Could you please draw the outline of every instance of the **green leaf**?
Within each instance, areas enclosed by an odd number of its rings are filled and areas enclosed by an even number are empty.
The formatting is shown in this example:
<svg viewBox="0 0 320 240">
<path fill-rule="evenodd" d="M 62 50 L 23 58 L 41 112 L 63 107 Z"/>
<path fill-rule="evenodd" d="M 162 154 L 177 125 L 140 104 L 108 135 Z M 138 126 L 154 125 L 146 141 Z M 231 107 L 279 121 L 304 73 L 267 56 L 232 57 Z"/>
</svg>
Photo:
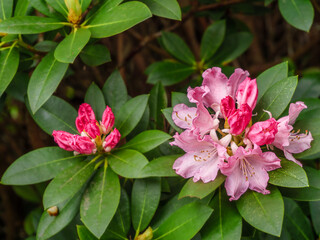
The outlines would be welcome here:
<svg viewBox="0 0 320 240">
<path fill-rule="evenodd" d="M 79 0 L 82 10 L 82 12 L 86 12 L 85 11 L 90 5 L 92 0 Z"/>
<path fill-rule="evenodd" d="M 187 95 L 188 94 L 177 92 L 172 92 L 171 95 L 171 105 L 174 106 L 178 104 L 181 104 L 182 103 L 190 107 L 196 107 L 195 103 L 191 103 L 188 98 Z"/>
<path fill-rule="evenodd" d="M 120 147 L 122 148 L 120 149 L 131 149 L 136 150 L 142 153 L 148 152 L 149 151 L 155 148 L 166 141 L 172 138 L 170 135 L 164 132 L 157 130 L 149 130 L 141 133 L 136 136 L 124 145 Z"/>
<path fill-rule="evenodd" d="M 299 240 L 300 239 L 311 240 L 315 239 L 309 219 L 304 214 L 302 210 L 296 202 L 290 199 L 284 198 L 285 210 L 284 225 L 289 232 L 293 239 Z"/>
<path fill-rule="evenodd" d="M 57 206 L 59 210 L 59 214 L 56 216 L 50 216 L 46 211 L 42 214 L 37 230 L 37 239 L 40 240 L 45 240 L 56 234 L 62 230 L 66 225 L 71 222 L 76 215 L 77 215 L 82 195 L 82 191 L 78 189 L 78 191 L 73 197 L 55 205 Z"/>
<path fill-rule="evenodd" d="M 67 17 L 68 15 L 68 9 L 66 5 L 64 0 L 45 0 L 46 2 L 58 12 L 62 14 L 63 16 Z"/>
<path fill-rule="evenodd" d="M 174 57 L 182 62 L 186 64 L 191 65 L 195 64 L 195 59 L 193 54 L 190 49 L 182 39 L 177 35 L 173 33 L 167 32 L 162 32 L 161 40 L 166 50 Z"/>
<path fill-rule="evenodd" d="M 85 184 L 92 174 L 94 170 L 94 166 L 93 162 L 83 161 L 75 165 L 64 170 L 51 181 L 45 191 L 43 197 L 43 201 L 44 209 L 54 206 L 64 201 L 69 198 L 73 197 L 82 187 Z"/>
<path fill-rule="evenodd" d="M 299 100 L 305 98 L 318 98 L 320 94 L 320 71 L 316 71 L 318 72 L 314 72 L 303 74 L 303 77 L 299 80 L 298 85 L 293 97 L 292 101 Z"/>
<path fill-rule="evenodd" d="M 308 0 L 280 0 L 278 1 L 279 9 L 280 11 L 285 20 L 290 24 L 296 28 L 307 32 L 309 31 L 313 22 L 314 14 L 314 10 L 312 5 L 310 1 Z"/>
<path fill-rule="evenodd" d="M 221 21 L 217 21 L 209 26 L 204 33 L 201 42 L 201 50 L 200 54 L 202 61 L 206 62 L 206 61 L 210 59 L 222 44 L 225 36 L 226 28 L 226 24 L 225 20 L 219 20 Z"/>
<path fill-rule="evenodd" d="M 183 130 L 177 126 L 175 124 L 172 119 L 172 116 L 173 108 L 166 108 L 162 110 L 162 112 L 164 115 L 169 124 L 178 132 L 181 133 Z"/>
<path fill-rule="evenodd" d="M 77 112 L 70 104 L 59 98 L 52 95 L 47 102 L 33 115 L 28 103 L 27 107 L 32 117 L 35 121 L 41 128 L 45 132 L 50 135 L 52 135 L 53 130 L 59 130 L 69 132 L 75 134 L 79 134 L 75 125 L 75 120 L 77 116 Z"/>
<path fill-rule="evenodd" d="M 281 192 L 284 196 L 300 201 L 319 201 L 320 199 L 320 171 L 309 167 L 305 167 L 305 171 L 306 171 L 309 182 L 309 187 L 301 188 L 281 188 Z"/>
<path fill-rule="evenodd" d="M 131 207 L 132 221 L 134 229 L 138 232 L 142 232 L 149 224 L 154 214 L 157 209 L 159 203 L 161 192 L 161 178 L 149 178 L 147 179 L 138 179 L 134 182 L 132 190 L 131 201 Z"/>
<path fill-rule="evenodd" d="M 27 88 L 29 80 L 29 77 L 27 73 L 23 72 L 17 72 L 9 85 L 6 90 L 6 93 L 16 99 L 22 102 L 25 102 L 25 96 L 27 92 Z"/>
<path fill-rule="evenodd" d="M 319 219 L 320 211 L 320 201 L 311 201 L 313 202 L 309 202 L 309 204 L 311 216 L 313 227 L 317 235 L 319 235 L 320 233 L 320 217 Z"/>
<path fill-rule="evenodd" d="M 77 225 L 77 232 L 80 240 L 98 240 L 86 227 L 81 225 Z"/>
<path fill-rule="evenodd" d="M 80 56 L 81 60 L 87 65 L 92 66 L 98 66 L 111 61 L 111 58 L 110 53 L 107 47 L 101 44 L 92 44 L 94 45 L 89 45 L 87 46 L 81 51 Z"/>
<path fill-rule="evenodd" d="M 214 181 L 209 182 L 204 184 L 201 180 L 197 182 L 194 182 L 192 178 L 189 179 L 183 187 L 179 195 L 179 198 L 188 197 L 196 197 L 200 199 L 204 198 L 205 197 L 214 191 L 224 182 L 226 177 L 224 175 L 220 174 L 219 174 Z"/>
<path fill-rule="evenodd" d="M 91 34 L 91 32 L 87 29 L 82 28 L 76 29 L 75 27 L 74 31 L 61 41 L 55 50 L 54 55 L 54 56 L 58 61 L 66 63 L 73 63 L 75 59 L 88 42 L 90 38 Z"/>
<path fill-rule="evenodd" d="M 141 2 L 145 3 L 150 9 L 153 14 L 157 16 L 163 17 L 176 20 L 181 20 L 181 10 L 177 0 L 141 0 Z"/>
<path fill-rule="evenodd" d="M 10 18 L 0 22 L 0 32 L 4 33 L 15 34 L 35 34 L 50 31 L 61 28 L 65 25 L 63 23 L 56 19 L 52 18 L 47 18 L 35 16 L 17 16 L 19 17 Z"/>
<path fill-rule="evenodd" d="M 14 16 L 22 16 L 26 15 L 27 9 L 28 11 L 29 4 L 29 0 L 18 0 L 16 4 L 14 12 Z"/>
<path fill-rule="evenodd" d="M 126 149 L 122 150 L 120 150 L 116 152 L 111 153 L 107 158 L 107 160 L 114 171 L 121 176 L 128 178 L 140 178 L 141 176 L 141 170 L 148 164 L 148 160 L 146 159 L 144 155 L 134 150 Z"/>
<path fill-rule="evenodd" d="M 167 98 L 165 89 L 161 83 L 162 82 L 159 82 L 151 89 L 150 94 L 149 101 L 150 113 L 151 123 L 150 121 L 151 128 L 156 129 L 154 128 L 160 129 L 160 130 L 164 128 L 164 120 L 162 116 L 161 109 L 163 109 L 167 107 Z"/>
<path fill-rule="evenodd" d="M 152 70 L 148 76 L 147 83 L 154 84 L 158 83 L 156 82 L 161 82 L 164 86 L 168 86 L 173 85 L 180 82 L 184 80 L 188 77 L 195 71 L 194 67 L 190 66 L 187 65 L 182 63 L 169 61 L 161 61 L 163 62 L 158 62 L 156 63 L 156 67 L 152 69 Z"/>
<path fill-rule="evenodd" d="M 0 60 L 1 64 L 0 69 L 0 96 L 2 95 L 12 80 L 17 71 L 19 63 L 19 51 L 13 46 L 11 46 L 11 47 L 5 50 L 1 51 L 0 56 Z"/>
<path fill-rule="evenodd" d="M 27 91 L 30 107 L 33 113 L 36 113 L 39 108 L 47 101 L 56 89 L 64 76 L 68 68 L 68 64 L 58 62 L 54 57 L 53 51 L 45 56 L 36 68 L 31 77 L 29 82 Z"/>
<path fill-rule="evenodd" d="M 237 201 L 237 207 L 241 215 L 249 224 L 258 229 L 271 235 L 280 236 L 282 225 L 284 213 L 284 205 L 282 197 L 280 191 L 275 187 L 271 187 L 270 190 L 271 193 L 266 195 L 249 190 Z"/>
<path fill-rule="evenodd" d="M 121 189 L 118 176 L 108 167 L 106 160 L 104 166 L 100 168 L 97 172 L 95 176 L 91 181 L 84 195 L 81 203 L 80 212 L 81 220 L 85 225 L 96 237 L 100 238 L 106 230 L 116 211 L 120 200 L 120 193 Z"/>
<path fill-rule="evenodd" d="M 102 89 L 104 96 L 106 102 L 108 106 L 112 108 L 113 113 L 116 114 L 118 113 L 120 108 L 127 102 L 128 96 L 127 89 L 125 84 L 118 70 L 115 70 L 109 77 L 105 83 Z"/>
<path fill-rule="evenodd" d="M 0 0 L 0 19 L 5 20 L 8 18 L 10 18 L 12 14 L 13 2 L 13 0 Z"/>
<path fill-rule="evenodd" d="M 119 131 L 123 139 L 126 136 L 136 127 L 140 120 L 146 108 L 148 101 L 149 95 L 140 95 L 136 97 L 131 99 L 127 102 L 120 108 L 118 113 L 115 116 L 115 126 Z"/>
<path fill-rule="evenodd" d="M 36 44 L 34 47 L 37 51 L 44 52 L 49 52 L 55 49 L 58 43 L 57 43 L 53 41 L 45 40 L 43 41 L 42 41 Z"/>
<path fill-rule="evenodd" d="M 301 167 L 297 164 L 291 161 L 285 160 L 287 159 L 282 158 L 281 161 L 281 168 L 269 172 L 269 183 L 273 184 L 273 185 L 291 188 L 309 187 L 308 186 L 308 179 L 306 174 L 302 167 Z"/>
<path fill-rule="evenodd" d="M 270 87 L 263 96 L 257 104 L 255 110 L 258 114 L 255 121 L 260 121 L 264 120 L 269 119 L 269 115 L 263 110 L 270 111 L 272 114 L 273 118 L 277 119 L 286 108 L 288 104 L 289 104 L 297 85 L 297 76 L 292 76 L 294 77 L 289 77 L 279 81 Z"/>
<path fill-rule="evenodd" d="M 42 199 L 41 197 L 41 193 L 37 191 L 36 187 L 31 185 L 20 186 L 14 185 L 12 187 L 16 195 L 17 195 L 24 200 L 34 203 L 41 204 Z"/>
<path fill-rule="evenodd" d="M 299 115 L 296 122 L 295 126 L 301 127 L 303 126 L 302 122 L 299 121 L 302 120 L 304 121 L 310 119 L 315 119 L 315 122 L 318 118 L 319 120 L 320 112 L 320 99 L 314 98 L 307 98 L 302 100 L 307 106 L 309 108 L 304 109 Z M 305 128 L 306 130 L 309 128 Z"/>
<path fill-rule="evenodd" d="M 86 93 L 85 98 L 85 102 L 89 104 L 90 104 L 95 114 L 97 120 L 101 120 L 102 118 L 103 113 L 106 108 L 106 104 L 105 103 L 103 94 L 99 87 L 96 84 L 92 83 Z"/>
<path fill-rule="evenodd" d="M 151 17 L 152 15 L 150 11 L 146 5 L 142 3 L 135 1 L 131 1 L 133 2 L 128 2 L 115 7 L 111 9 L 106 13 L 102 11 L 99 12 L 93 16 L 86 27 L 90 29 L 93 38 L 100 38 L 109 37 L 117 34 L 122 32 L 147 19 Z"/>
<path fill-rule="evenodd" d="M 242 217 L 238 212 L 234 204 L 228 200 L 225 190 L 221 191 L 221 188 L 219 188 L 219 192 L 213 199 L 210 204 L 214 212 L 206 223 L 204 227 L 201 231 L 201 236 L 203 240 L 209 240 L 213 239 L 220 240 L 234 240 L 238 239 L 240 240 L 241 236 L 242 224 Z"/>
<path fill-rule="evenodd" d="M 182 155 L 166 155 L 168 156 L 163 156 L 155 159 L 150 162 L 142 169 L 142 173 L 143 177 L 176 177 L 177 175 L 173 169 L 172 167 L 174 162 L 177 158 L 181 156 Z"/>
<path fill-rule="evenodd" d="M 72 152 L 68 152 L 58 147 L 47 147 L 32 151 L 22 156 L 15 161 L 6 171 L 2 177 L 1 182 L 2 184 L 11 185 L 24 185 L 33 184 L 46 181 L 54 177 L 62 171 L 68 167 L 72 167 L 77 164 L 84 159 L 81 155 L 74 156 Z"/>
<path fill-rule="evenodd" d="M 202 227 L 210 216 L 213 210 L 209 207 L 197 202 L 192 202 L 192 203 L 185 205 L 174 212 L 160 225 L 154 233 L 153 240 L 182 240 L 191 239 Z"/>
<path fill-rule="evenodd" d="M 54 14 L 48 7 L 47 2 L 46 4 L 45 0 L 29 0 L 31 5 L 37 10 L 46 16 L 50 16 L 51 17 L 55 16 L 55 12 Z"/>
<path fill-rule="evenodd" d="M 257 77 L 257 83 L 259 91 L 258 99 L 258 103 L 259 101 L 264 95 L 269 88 L 276 83 L 288 77 L 288 62 L 283 62 L 268 69 L 262 73 Z"/>
</svg>

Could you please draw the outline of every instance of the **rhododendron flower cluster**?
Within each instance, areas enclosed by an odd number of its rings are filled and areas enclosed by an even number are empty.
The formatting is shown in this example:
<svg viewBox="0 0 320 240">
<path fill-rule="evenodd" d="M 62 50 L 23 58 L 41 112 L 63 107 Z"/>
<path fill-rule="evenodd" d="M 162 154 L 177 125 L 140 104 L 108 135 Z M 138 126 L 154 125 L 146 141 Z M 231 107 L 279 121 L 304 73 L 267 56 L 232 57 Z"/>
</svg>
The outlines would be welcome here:
<svg viewBox="0 0 320 240">
<path fill-rule="evenodd" d="M 188 89 L 188 97 L 190 102 L 195 103 L 197 107 L 189 107 L 184 104 L 179 104 L 173 107 L 172 118 L 176 125 L 186 130 L 180 134 L 176 133 L 172 145 L 176 145 L 187 153 L 176 160 L 173 166 L 177 174 L 185 178 L 193 177 L 194 182 L 201 180 L 205 183 L 214 181 L 219 171 L 226 176 L 225 187 L 231 200 L 236 200 L 249 189 L 265 194 L 269 193 L 267 186 L 269 178 L 268 172 L 281 167 L 281 160 L 271 149 L 277 148 L 283 151 L 286 158 L 300 165 L 302 164 L 294 158 L 292 154 L 299 153 L 308 149 L 313 138 L 310 132 L 301 134 L 293 131 L 293 125 L 300 112 L 307 107 L 303 102 L 291 103 L 288 115 L 277 120 L 272 118 L 272 114 L 268 112 L 270 116 L 269 120 L 252 123 L 252 117 L 258 96 L 258 89 L 256 79 L 249 78 L 248 72 L 241 69 L 236 69 L 229 79 L 222 73 L 220 68 L 215 67 L 207 70 L 203 73 L 203 81 L 202 86 Z"/>
<path fill-rule="evenodd" d="M 80 105 L 78 112 L 78 115 L 75 122 L 80 135 L 73 134 L 63 131 L 58 131 L 54 130 L 52 134 L 56 143 L 62 148 L 68 151 L 74 151 L 74 154 L 93 154 L 97 152 L 101 153 L 105 152 L 109 152 L 116 146 L 119 141 L 121 136 L 119 132 L 116 128 L 113 129 L 114 122 L 115 118 L 111 108 L 107 106 L 104 112 L 102 117 L 102 121 L 98 122 L 92 109 L 90 105 L 86 103 Z"/>
</svg>

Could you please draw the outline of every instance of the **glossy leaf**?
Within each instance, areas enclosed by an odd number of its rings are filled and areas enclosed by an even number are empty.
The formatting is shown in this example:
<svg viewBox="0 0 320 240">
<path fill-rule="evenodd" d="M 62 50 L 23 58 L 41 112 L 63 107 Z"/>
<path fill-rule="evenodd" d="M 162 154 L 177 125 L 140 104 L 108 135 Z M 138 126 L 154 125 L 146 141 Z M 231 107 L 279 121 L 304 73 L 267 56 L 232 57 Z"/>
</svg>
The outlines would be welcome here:
<svg viewBox="0 0 320 240">
<path fill-rule="evenodd" d="M 37 239 L 40 240 L 45 240 L 56 234 L 62 230 L 66 225 L 71 222 L 76 215 L 77 215 L 82 195 L 82 191 L 80 190 L 72 197 L 56 205 L 57 206 L 59 210 L 59 214 L 56 216 L 50 216 L 46 211 L 42 214 L 37 230 Z"/>
<path fill-rule="evenodd" d="M 4 20 L 11 17 L 12 14 L 13 2 L 12 0 L 0 0 L 0 19 L 3 20 Z"/>
<path fill-rule="evenodd" d="M 35 16 L 17 16 L 19 17 L 10 18 L 0 22 L 0 32 L 12 34 L 35 34 L 50 31 L 64 27 L 64 23 L 60 22 L 58 19 L 41 17 Z"/>
<path fill-rule="evenodd" d="M 85 21 L 84 23 L 86 23 L 88 22 L 99 13 L 102 14 L 102 13 L 106 13 L 112 9 L 120 4 L 124 0 L 101 0 L 101 1 L 89 11 Z"/>
<path fill-rule="evenodd" d="M 257 77 L 257 83 L 259 91 L 258 100 L 259 101 L 270 87 L 281 80 L 287 78 L 288 74 L 288 62 L 283 62 L 268 69 L 262 73 Z"/>
<path fill-rule="evenodd" d="M 54 58 L 53 51 L 45 56 L 36 68 L 31 77 L 29 83 L 27 92 L 29 101 L 30 107 L 33 113 L 36 113 L 39 108 L 47 101 L 56 89 L 64 76 L 68 68 L 68 64 L 59 62 Z"/>
<path fill-rule="evenodd" d="M 98 66 L 100 65 L 111 61 L 111 58 L 110 53 L 107 47 L 103 45 L 99 44 L 92 44 L 94 45 L 89 45 L 87 46 L 81 51 L 80 56 L 81 60 L 87 65 L 92 66 Z"/>
<path fill-rule="evenodd" d="M 181 20 L 181 10 L 177 0 L 141 0 L 141 2 L 145 3 L 150 9 L 153 14 L 157 16 L 163 17 L 176 20 Z"/>
<path fill-rule="evenodd" d="M 213 210 L 209 207 L 197 202 L 192 202 L 192 203 L 185 205 L 174 212 L 160 225 L 154 233 L 153 240 L 161 240 L 159 239 L 168 240 L 180 240 L 191 239 L 202 227 L 210 216 Z"/>
<path fill-rule="evenodd" d="M 292 0 L 288 1 L 284 0 L 280 0 L 278 1 L 279 9 L 280 11 L 285 20 L 290 24 L 296 28 L 307 32 L 309 31 L 313 22 L 314 14 L 314 10 L 312 4 L 309 0 Z"/>
<path fill-rule="evenodd" d="M 97 38 L 102 38 L 112 36 L 122 32 L 147 19 L 151 17 L 151 13 L 145 4 L 135 1 L 131 1 L 133 2 L 128 2 L 115 7 L 110 10 L 105 15 L 105 12 L 101 11 L 91 18 L 88 24 L 87 28 L 89 28 L 92 34 L 92 37 Z"/>
<path fill-rule="evenodd" d="M 175 105 L 183 103 L 184 104 L 190 107 L 196 107 L 195 103 L 191 103 L 188 98 L 187 95 L 188 94 L 177 92 L 172 92 L 171 95 L 171 102 L 172 106 L 176 106 Z"/>
<path fill-rule="evenodd" d="M 74 31 L 61 41 L 55 50 L 54 55 L 54 56 L 58 61 L 66 63 L 73 63 L 75 59 L 88 42 L 90 38 L 91 34 L 91 33 L 88 29 L 80 28 L 79 29 L 75 29 Z"/>
<path fill-rule="evenodd" d="M 268 113 L 264 112 L 266 110 L 272 113 L 273 118 L 277 119 L 286 108 L 288 104 L 289 104 L 297 85 L 297 77 L 295 76 L 293 77 L 289 77 L 277 82 L 269 88 L 257 104 L 255 110 L 258 114 L 255 121 L 259 121 L 269 119 Z"/>
<path fill-rule="evenodd" d="M 54 178 L 47 187 L 44 193 L 43 198 L 43 204 L 45 209 L 50 208 L 48 207 L 54 206 L 64 201 L 69 198 L 73 197 L 82 187 L 87 181 L 92 174 L 94 170 L 94 166 L 93 162 L 83 161 L 71 167 L 66 169 Z"/>
<path fill-rule="evenodd" d="M 31 5 L 37 10 L 46 16 L 50 16 L 51 17 L 55 15 L 56 14 L 52 13 L 48 7 L 48 6 L 45 0 L 29 0 Z"/>
<path fill-rule="evenodd" d="M 204 33 L 201 42 L 201 50 L 200 54 L 201 58 L 204 62 L 210 59 L 218 49 L 221 45 L 224 39 L 226 30 L 226 24 L 225 20 L 219 20 L 221 21 L 217 21 L 209 26 Z"/>
<path fill-rule="evenodd" d="M 130 178 L 140 178 L 141 176 L 141 170 L 148 164 L 148 160 L 145 157 L 145 156 L 135 150 L 125 149 L 110 154 L 107 158 L 107 160 L 113 170 L 118 174 L 123 177 Z"/>
<path fill-rule="evenodd" d="M 147 83 L 154 84 L 161 82 L 164 86 L 168 86 L 173 85 L 180 82 L 184 80 L 192 74 L 195 70 L 193 67 L 182 63 L 169 61 L 165 61 L 161 62 L 158 62 L 155 68 L 154 67 L 148 76 Z"/>
<path fill-rule="evenodd" d="M 27 105 L 29 111 L 32 117 L 35 121 L 41 128 L 41 129 L 51 136 L 54 130 L 59 130 L 64 131 L 75 134 L 79 134 L 76 128 L 75 124 L 75 120 L 77 116 L 77 112 L 70 104 L 59 98 L 52 95 L 47 102 L 33 115 L 30 108 L 28 104 Z"/>
<path fill-rule="evenodd" d="M 146 108 L 148 101 L 149 95 L 140 95 L 136 97 L 131 99 L 127 102 L 120 108 L 118 113 L 115 116 L 115 126 L 119 131 L 121 134 L 122 139 L 126 136 L 136 127 L 140 120 Z"/>
<path fill-rule="evenodd" d="M 85 11 L 90 5 L 92 1 L 93 0 L 79 0 L 82 10 L 82 12 L 86 12 Z"/>
<path fill-rule="evenodd" d="M 24 16 L 26 13 L 28 9 L 29 5 L 29 0 L 18 0 L 16 4 L 14 12 L 14 16 Z"/>
<path fill-rule="evenodd" d="M 131 149 L 136 150 L 142 153 L 148 152 L 149 151 L 155 148 L 166 141 L 172 137 L 168 134 L 164 132 L 157 130 L 149 130 L 143 132 L 136 136 L 127 143 L 120 148 L 123 149 Z"/>
<path fill-rule="evenodd" d="M 95 176 L 91 181 L 84 195 L 81 203 L 80 212 L 81 220 L 85 225 L 95 236 L 99 238 L 102 236 L 113 217 L 117 209 L 120 199 L 120 192 L 121 190 L 118 176 L 109 168 L 106 161 L 104 166 L 100 168 L 97 172 Z"/>
<path fill-rule="evenodd" d="M 195 59 L 193 54 L 190 49 L 182 39 L 177 35 L 173 33 L 167 32 L 162 32 L 162 36 L 161 37 L 162 43 L 167 51 L 174 57 L 184 63 L 189 65 L 193 65 L 195 63 Z"/>
<path fill-rule="evenodd" d="M 241 238 L 242 224 L 242 218 L 235 206 L 234 203 L 229 201 L 224 189 L 223 191 L 219 187 L 219 191 L 210 203 L 210 205 L 213 209 L 213 213 L 206 223 L 204 227 L 201 231 L 201 236 L 203 240 L 209 240 L 213 239 L 220 240 L 236 240 Z"/>
<path fill-rule="evenodd" d="M 64 0 L 45 0 L 46 2 L 58 12 L 62 14 L 63 16 L 67 17 L 68 15 L 68 9 L 66 5 Z"/>
<path fill-rule="evenodd" d="M 45 41 L 42 41 L 36 44 L 34 47 L 37 51 L 44 52 L 49 52 L 55 49 L 58 44 L 56 42 L 47 40 L 43 40 Z"/>
<path fill-rule="evenodd" d="M 156 129 L 156 128 L 161 130 L 164 126 L 164 120 L 162 116 L 161 109 L 163 109 L 167 107 L 167 98 L 165 89 L 161 83 L 162 82 L 158 82 L 151 90 L 149 99 L 150 115 L 151 120 L 150 124 L 151 128 Z"/>
<path fill-rule="evenodd" d="M 215 180 L 207 183 L 203 183 L 201 180 L 197 182 L 194 182 L 192 178 L 189 179 L 183 187 L 179 195 L 179 198 L 188 197 L 196 197 L 200 199 L 204 198 L 205 197 L 217 189 L 224 181 L 226 177 L 221 174 L 217 176 Z"/>
<path fill-rule="evenodd" d="M 173 169 L 172 167 L 174 162 L 177 158 L 181 156 L 182 155 L 166 155 L 168 156 L 163 156 L 155 159 L 149 162 L 142 170 L 142 175 L 145 177 L 176 177 L 177 175 Z"/>
<path fill-rule="evenodd" d="M 81 225 L 77 225 L 77 232 L 80 240 L 97 240 L 97 239 L 86 227 Z"/>
<path fill-rule="evenodd" d="M 280 236 L 282 225 L 284 213 L 284 205 L 282 197 L 280 191 L 275 187 L 271 187 L 270 190 L 271 193 L 266 195 L 249 190 L 236 202 L 238 209 L 241 215 L 249 224 L 258 229 L 271 235 Z"/>
<path fill-rule="evenodd" d="M 12 80 L 17 71 L 19 63 L 19 51 L 13 46 L 11 46 L 11 47 L 7 49 L 0 52 L 0 63 L 1 61 L 0 70 L 0 96 L 2 95 Z"/>
<path fill-rule="evenodd" d="M 315 119 L 319 119 L 320 113 L 320 99 L 314 98 L 307 98 L 301 100 L 304 102 L 307 107 L 307 108 L 302 111 L 299 115 L 296 121 L 298 123 L 293 125 L 295 126 L 293 127 L 299 126 L 297 127 L 302 127 L 302 122 L 299 121 L 302 120 Z M 306 128 L 307 130 L 307 127 Z"/>
<path fill-rule="evenodd" d="M 148 226 L 154 214 L 157 209 L 159 203 L 161 192 L 161 178 L 149 178 L 147 179 L 138 179 L 134 182 L 132 190 L 131 199 L 131 210 L 132 220 L 133 226 L 136 231 L 141 232 Z"/>
<path fill-rule="evenodd" d="M 183 130 L 177 126 L 175 124 L 172 119 L 172 116 L 173 108 L 166 108 L 162 110 L 162 112 L 166 119 L 170 125 L 171 126 L 178 132 L 181 133 Z"/>
<path fill-rule="evenodd" d="M 311 201 L 313 202 L 309 202 L 310 211 L 313 227 L 314 229 L 318 236 L 320 233 L 320 220 L 319 216 L 320 212 L 320 201 Z"/>
<path fill-rule="evenodd" d="M 49 180 L 54 177 L 58 174 L 65 169 L 76 165 L 80 162 L 83 161 L 84 157 L 80 155 L 74 156 L 72 152 L 68 152 L 58 147 L 48 147 L 34 150 L 22 156 L 15 161 L 6 171 L 2 177 L 1 182 L 2 184 L 11 185 L 24 185 L 33 184 Z"/>
<path fill-rule="evenodd" d="M 304 74 L 303 73 L 303 77 L 299 80 L 298 85 L 293 97 L 293 101 L 295 100 L 299 100 L 305 98 L 318 98 L 320 95 L 320 72 L 318 71 L 314 71 L 316 72 L 312 72 Z"/>
<path fill-rule="evenodd" d="M 92 108 L 95 114 L 97 120 L 101 120 L 102 118 L 103 113 L 106 108 L 106 104 L 105 103 L 103 94 L 99 87 L 96 84 L 92 83 L 86 93 L 85 98 L 85 102 L 91 105 Z"/>
<path fill-rule="evenodd" d="M 285 159 L 281 159 L 281 168 L 269 172 L 269 183 L 273 184 L 273 185 L 291 188 L 309 187 L 308 186 L 308 179 L 306 174 L 302 167 L 301 167 L 297 164 L 291 161 L 289 161 Z"/>
<path fill-rule="evenodd" d="M 109 77 L 104 85 L 102 89 L 106 103 L 111 108 L 115 115 L 116 114 L 117 114 L 122 105 L 126 103 L 128 98 L 127 89 L 123 79 L 122 78 L 119 71 L 115 70 Z"/>
</svg>

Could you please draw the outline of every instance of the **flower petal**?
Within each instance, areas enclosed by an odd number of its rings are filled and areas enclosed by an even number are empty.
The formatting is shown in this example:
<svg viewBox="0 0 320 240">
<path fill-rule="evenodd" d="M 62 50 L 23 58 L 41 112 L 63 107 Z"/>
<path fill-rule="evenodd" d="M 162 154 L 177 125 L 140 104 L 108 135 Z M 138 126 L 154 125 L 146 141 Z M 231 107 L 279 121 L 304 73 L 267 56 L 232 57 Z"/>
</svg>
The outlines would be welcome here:
<svg viewBox="0 0 320 240">
<path fill-rule="evenodd" d="M 295 103 L 291 103 L 289 109 L 289 124 L 292 125 L 295 123 L 296 119 L 302 110 L 307 108 L 307 107 L 303 102 L 299 101 Z"/>
<path fill-rule="evenodd" d="M 172 114 L 172 118 L 175 124 L 179 127 L 185 129 L 190 129 L 193 127 L 192 122 L 193 120 L 196 116 L 197 108 L 193 107 L 188 107 L 187 105 L 183 104 L 179 104 L 174 106 Z"/>
</svg>

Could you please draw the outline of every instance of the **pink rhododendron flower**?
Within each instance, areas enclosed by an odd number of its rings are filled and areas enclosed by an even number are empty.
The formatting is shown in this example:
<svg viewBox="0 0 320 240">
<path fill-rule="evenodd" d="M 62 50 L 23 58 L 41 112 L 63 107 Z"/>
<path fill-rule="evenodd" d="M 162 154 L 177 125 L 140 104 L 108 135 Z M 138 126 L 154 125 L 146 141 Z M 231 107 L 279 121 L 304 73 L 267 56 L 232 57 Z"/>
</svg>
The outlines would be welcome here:
<svg viewBox="0 0 320 240">
<path fill-rule="evenodd" d="M 255 144 L 259 145 L 260 146 L 267 144 L 271 144 L 275 140 L 275 136 L 278 131 L 278 122 L 273 118 L 267 119 L 269 120 L 258 122 L 256 123 L 251 126 L 246 136 Z"/>
<path fill-rule="evenodd" d="M 263 194 L 269 194 L 270 192 L 266 189 L 269 177 L 267 172 L 281 167 L 280 163 L 280 159 L 272 152 L 262 152 L 260 148 L 256 145 L 254 149 L 249 149 L 245 150 L 242 146 L 235 150 L 234 155 L 228 158 L 228 162 L 223 164 L 220 168 L 221 172 L 228 177 L 225 182 L 225 186 L 227 193 L 230 197 L 230 201 L 239 199 L 241 195 L 249 189 L 259 192 Z"/>
<path fill-rule="evenodd" d="M 235 108 L 235 103 L 232 97 L 228 96 L 226 97 L 221 100 L 220 109 L 225 119 L 229 117 L 229 116 L 233 114 L 236 109 Z"/>
<path fill-rule="evenodd" d="M 183 104 L 179 104 L 174 106 L 172 114 L 172 118 L 175 124 L 179 127 L 185 129 L 192 129 L 193 127 L 193 120 L 196 116 L 197 108 L 195 107 L 188 107 L 187 105 Z"/>
<path fill-rule="evenodd" d="M 239 106 L 240 106 L 245 103 L 249 105 L 251 109 L 254 109 L 255 108 L 258 96 L 258 89 L 256 79 L 251 79 L 248 77 L 240 84 L 236 94 L 236 98 Z"/>
<path fill-rule="evenodd" d="M 242 133 L 245 129 L 251 120 L 252 115 L 252 111 L 249 105 L 245 104 L 242 104 L 239 109 L 237 109 L 230 115 L 228 119 L 228 123 L 230 127 L 230 133 L 234 135 L 238 135 Z"/>
<path fill-rule="evenodd" d="M 114 148 L 120 140 L 121 136 L 119 132 L 116 128 L 112 129 L 114 122 L 114 116 L 111 109 L 107 106 L 102 116 L 102 120 L 99 124 L 95 117 L 94 113 L 90 105 L 86 103 L 80 105 L 78 112 L 78 115 L 75 122 L 80 135 L 74 135 L 67 132 L 54 130 L 52 134 L 56 143 L 62 148 L 68 151 L 74 151 L 75 154 L 93 154 L 97 152 L 110 152 L 112 148 Z M 109 135 L 105 135 L 111 131 L 112 131 Z"/>
</svg>

